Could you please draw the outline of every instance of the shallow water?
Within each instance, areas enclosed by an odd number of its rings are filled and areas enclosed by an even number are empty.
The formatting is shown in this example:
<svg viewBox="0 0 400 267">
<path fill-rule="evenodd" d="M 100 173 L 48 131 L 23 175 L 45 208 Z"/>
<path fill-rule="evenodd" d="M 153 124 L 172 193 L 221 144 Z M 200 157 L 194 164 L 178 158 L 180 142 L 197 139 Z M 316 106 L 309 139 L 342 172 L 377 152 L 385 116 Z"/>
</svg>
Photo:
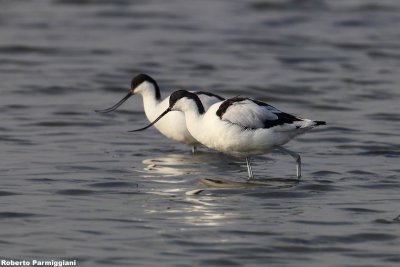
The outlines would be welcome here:
<svg viewBox="0 0 400 267">
<path fill-rule="evenodd" d="M 400 3 L 394 0 L 376 1 L 340 0 L 247 1 L 240 4 L 225 0 L 217 1 L 105 1 L 44 0 L 36 1 L 0 1 L 0 251 L 1 259 L 76 259 L 79 266 L 238 266 L 396 266 L 400 264 L 399 146 L 400 54 Z M 157 80 L 165 95 L 177 88 L 209 90 L 227 97 L 245 95 L 264 100 L 285 111 L 309 118 L 328 121 L 328 125 L 315 130 L 289 143 L 287 147 L 302 154 L 303 180 L 294 184 L 295 164 L 290 157 L 277 153 L 254 158 L 254 173 L 263 185 L 223 188 L 208 188 L 198 182 L 203 178 L 241 182 L 246 178 L 245 162 L 203 149 L 193 157 L 188 147 L 169 141 L 153 129 L 140 133 L 126 132 L 147 124 L 139 97 L 128 101 L 118 112 L 105 115 L 94 113 L 93 109 L 109 107 L 126 94 L 132 76 L 141 72 L 148 73 Z M 198 195 L 185 194 L 196 189 L 206 189 Z"/>
</svg>

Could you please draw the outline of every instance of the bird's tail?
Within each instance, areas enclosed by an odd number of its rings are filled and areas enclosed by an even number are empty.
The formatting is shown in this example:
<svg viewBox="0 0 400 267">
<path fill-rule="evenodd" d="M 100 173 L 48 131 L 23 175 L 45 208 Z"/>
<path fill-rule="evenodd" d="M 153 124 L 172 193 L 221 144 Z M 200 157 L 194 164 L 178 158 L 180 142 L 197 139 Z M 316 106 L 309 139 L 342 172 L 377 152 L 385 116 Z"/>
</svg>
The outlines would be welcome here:
<svg viewBox="0 0 400 267">
<path fill-rule="evenodd" d="M 301 131 L 306 131 L 311 129 L 317 126 L 322 125 L 326 125 L 326 122 L 324 121 L 315 121 L 308 119 L 304 119 L 298 123 L 300 124 L 296 126 L 297 129 Z"/>
</svg>

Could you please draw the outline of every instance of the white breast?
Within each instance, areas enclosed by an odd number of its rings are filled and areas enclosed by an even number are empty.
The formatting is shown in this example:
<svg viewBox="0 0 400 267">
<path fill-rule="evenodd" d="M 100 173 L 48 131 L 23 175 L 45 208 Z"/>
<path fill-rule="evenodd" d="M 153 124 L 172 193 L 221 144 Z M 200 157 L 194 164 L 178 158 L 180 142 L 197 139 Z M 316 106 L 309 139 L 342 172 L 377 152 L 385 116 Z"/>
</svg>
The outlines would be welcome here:
<svg viewBox="0 0 400 267">
<path fill-rule="evenodd" d="M 191 145 L 201 145 L 190 133 L 187 128 L 185 118 L 185 114 L 180 111 L 172 111 L 167 114 L 160 120 L 154 125 L 160 133 L 169 138 L 184 144 Z M 145 113 L 149 121 L 152 122 L 169 107 L 169 97 L 165 98 L 163 101 L 159 102 L 153 99 L 144 97 L 144 107 Z M 204 105 L 205 111 L 213 104 L 221 100 L 217 98 L 208 96 L 209 95 L 200 95 L 199 97 Z"/>
</svg>

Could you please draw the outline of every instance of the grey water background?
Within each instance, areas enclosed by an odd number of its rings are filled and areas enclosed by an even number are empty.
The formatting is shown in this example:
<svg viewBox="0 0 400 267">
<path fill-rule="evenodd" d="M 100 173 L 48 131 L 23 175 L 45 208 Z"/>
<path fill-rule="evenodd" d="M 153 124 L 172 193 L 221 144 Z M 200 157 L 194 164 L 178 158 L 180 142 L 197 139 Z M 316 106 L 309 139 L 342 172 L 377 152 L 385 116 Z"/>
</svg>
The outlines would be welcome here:
<svg viewBox="0 0 400 267">
<path fill-rule="evenodd" d="M 340 0 L 266 1 L 210 1 L 140 1 L 43 0 L 39 1 L 0 1 L 0 257 L 7 259 L 76 259 L 81 266 L 400 266 L 400 196 L 399 138 L 400 64 L 400 2 L 395 0 L 373 1 Z M 193 157 L 189 147 L 167 140 L 154 129 L 139 133 L 126 132 L 147 125 L 140 97 L 131 98 L 117 113 L 104 115 L 95 113 L 93 109 L 106 108 L 127 94 L 131 77 L 143 71 L 158 80 L 163 96 L 176 89 L 207 90 L 228 97 L 243 95 L 263 100 L 287 112 L 313 119 L 326 120 L 328 124 L 290 142 L 287 147 L 302 154 L 303 176 L 301 183 L 288 182 L 295 177 L 295 164 L 290 157 L 277 153 L 254 158 L 254 175 L 269 186 L 223 189 L 209 188 L 198 183 L 201 178 L 223 179 L 239 182 L 246 178 L 245 161 L 203 149 Z M 185 193 L 200 188 L 207 189 L 199 195 L 192 196 Z"/>
</svg>

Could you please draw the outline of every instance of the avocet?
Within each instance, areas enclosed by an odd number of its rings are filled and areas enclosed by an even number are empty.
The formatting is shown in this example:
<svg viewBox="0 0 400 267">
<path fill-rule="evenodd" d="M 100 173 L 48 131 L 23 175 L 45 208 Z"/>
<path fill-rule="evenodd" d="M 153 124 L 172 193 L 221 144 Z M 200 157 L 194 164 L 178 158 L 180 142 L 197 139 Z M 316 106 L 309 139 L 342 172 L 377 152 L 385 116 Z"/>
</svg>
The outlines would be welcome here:
<svg viewBox="0 0 400 267">
<path fill-rule="evenodd" d="M 143 100 L 143 105 L 146 116 L 150 122 L 154 121 L 160 113 L 161 114 L 169 105 L 169 96 L 162 100 L 159 87 L 155 80 L 148 75 L 144 74 L 139 74 L 132 79 L 131 84 L 131 88 L 128 94 L 112 107 L 102 110 L 96 110 L 96 112 L 107 113 L 115 110 L 123 104 L 127 99 L 136 94 L 142 95 Z M 179 111 L 174 111 L 165 116 L 163 120 L 155 124 L 155 126 L 160 133 L 169 138 L 178 142 L 192 146 L 192 152 L 195 153 L 196 147 L 201 144 L 191 135 L 186 126 L 184 114 Z M 201 101 L 203 108 L 208 109 L 211 105 L 225 99 L 213 93 L 198 91 L 197 92 L 193 92 Z"/>
<path fill-rule="evenodd" d="M 266 103 L 249 98 L 237 97 L 214 103 L 207 111 L 197 95 L 184 90 L 178 90 L 171 94 L 169 98 L 169 106 L 152 123 L 145 127 L 134 131 L 140 131 L 146 129 L 162 120 L 162 118 L 173 111 L 181 111 L 185 114 L 186 126 L 192 136 L 202 144 L 212 149 L 234 156 L 245 157 L 246 160 L 249 180 L 253 179 L 253 173 L 250 162 L 250 157 L 267 153 L 274 149 L 278 149 L 294 158 L 297 164 L 297 177 L 301 178 L 301 159 L 300 155 L 287 149 L 282 146 L 298 135 L 302 134 L 317 126 L 327 124 L 323 121 L 316 121 L 295 116 L 281 111 Z"/>
</svg>

